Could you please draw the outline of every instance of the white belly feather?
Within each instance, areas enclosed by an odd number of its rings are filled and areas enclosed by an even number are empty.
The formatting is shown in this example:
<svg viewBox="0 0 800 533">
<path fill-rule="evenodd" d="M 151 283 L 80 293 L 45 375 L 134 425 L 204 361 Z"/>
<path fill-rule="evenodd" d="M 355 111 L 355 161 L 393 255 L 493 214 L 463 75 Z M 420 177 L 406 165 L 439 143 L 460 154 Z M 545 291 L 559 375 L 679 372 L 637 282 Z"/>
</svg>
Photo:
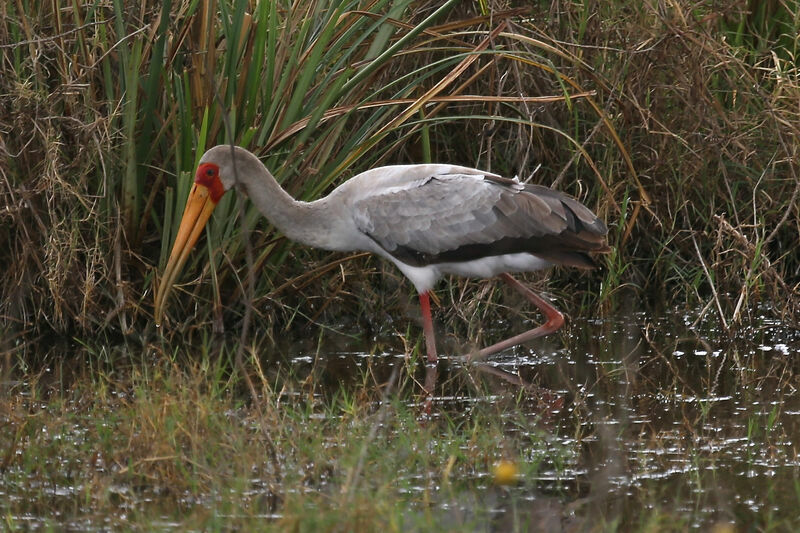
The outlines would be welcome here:
<svg viewBox="0 0 800 533">
<path fill-rule="evenodd" d="M 473 277 L 486 278 L 493 277 L 502 273 L 525 272 L 544 269 L 553 265 L 549 262 L 529 253 L 516 253 L 486 257 L 465 262 L 445 263 L 440 263 L 419 267 L 409 265 L 389 256 L 388 257 L 416 287 L 417 291 L 421 293 L 431 289 L 439 278 L 446 274 L 453 274 L 466 277 Z"/>
</svg>

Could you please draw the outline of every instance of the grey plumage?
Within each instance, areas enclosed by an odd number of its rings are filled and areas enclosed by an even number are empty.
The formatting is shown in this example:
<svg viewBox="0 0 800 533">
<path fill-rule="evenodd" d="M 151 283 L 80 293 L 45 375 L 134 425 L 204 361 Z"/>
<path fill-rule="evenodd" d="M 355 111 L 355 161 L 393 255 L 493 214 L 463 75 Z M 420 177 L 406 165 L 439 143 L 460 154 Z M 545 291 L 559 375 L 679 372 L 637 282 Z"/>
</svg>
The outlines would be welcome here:
<svg viewBox="0 0 800 533">
<path fill-rule="evenodd" d="M 543 186 L 522 184 L 516 181 L 477 171 L 450 173 L 448 167 L 430 164 L 430 176 L 426 179 L 410 179 L 405 187 L 397 186 L 373 190 L 356 196 L 352 203 L 352 215 L 358 228 L 387 252 L 405 263 L 416 266 L 463 261 L 512 253 L 530 253 L 554 263 L 582 267 L 593 267 L 594 263 L 586 253 L 608 251 L 604 239 L 607 228 L 592 212 L 571 197 Z"/>
</svg>

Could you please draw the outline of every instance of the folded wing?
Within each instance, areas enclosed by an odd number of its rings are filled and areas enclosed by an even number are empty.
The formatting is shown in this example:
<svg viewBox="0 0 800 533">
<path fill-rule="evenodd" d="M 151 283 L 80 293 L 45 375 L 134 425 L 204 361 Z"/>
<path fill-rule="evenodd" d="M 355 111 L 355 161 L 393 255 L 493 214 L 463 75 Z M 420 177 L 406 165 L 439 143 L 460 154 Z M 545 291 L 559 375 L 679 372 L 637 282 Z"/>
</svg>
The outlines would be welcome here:
<svg viewBox="0 0 800 533">
<path fill-rule="evenodd" d="M 528 185 L 486 174 L 447 173 L 410 181 L 402 186 L 374 190 L 353 203 L 353 214 L 357 227 L 391 255 L 408 264 L 418 266 L 440 263 L 468 261 L 484 257 L 523 252 L 530 253 L 553 263 L 589 268 L 596 266 L 587 252 L 606 252 L 609 248 L 605 244 L 606 226 L 591 211 L 576 200 L 560 192 L 537 185 Z"/>
</svg>

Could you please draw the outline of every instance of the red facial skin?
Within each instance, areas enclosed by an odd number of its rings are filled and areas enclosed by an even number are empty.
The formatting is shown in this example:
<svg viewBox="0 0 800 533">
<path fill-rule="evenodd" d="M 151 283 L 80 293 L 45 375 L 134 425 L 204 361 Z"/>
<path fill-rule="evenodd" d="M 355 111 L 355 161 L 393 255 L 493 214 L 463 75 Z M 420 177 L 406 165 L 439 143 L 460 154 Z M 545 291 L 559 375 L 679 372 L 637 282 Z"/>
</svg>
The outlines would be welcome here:
<svg viewBox="0 0 800 533">
<path fill-rule="evenodd" d="M 160 323 L 163 309 L 167 296 L 190 252 L 200 236 L 206 224 L 220 199 L 225 194 L 225 189 L 219 177 L 219 166 L 212 163 L 202 163 L 197 170 L 194 184 L 187 198 L 186 204 L 171 252 L 164 273 L 163 278 L 156 295 L 154 316 L 156 323 Z"/>
<path fill-rule="evenodd" d="M 224 194 L 226 192 L 222 183 L 219 177 L 219 167 L 213 163 L 203 163 L 198 166 L 196 173 L 195 182 L 208 188 L 210 199 L 216 204 Z"/>
</svg>

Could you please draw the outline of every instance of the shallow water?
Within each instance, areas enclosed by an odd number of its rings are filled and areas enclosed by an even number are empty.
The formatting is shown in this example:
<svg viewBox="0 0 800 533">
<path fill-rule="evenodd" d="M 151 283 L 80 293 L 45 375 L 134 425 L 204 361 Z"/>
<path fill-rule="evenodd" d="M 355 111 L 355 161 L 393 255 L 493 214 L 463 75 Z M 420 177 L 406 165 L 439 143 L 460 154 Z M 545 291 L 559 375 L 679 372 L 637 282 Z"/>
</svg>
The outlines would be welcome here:
<svg viewBox="0 0 800 533">
<path fill-rule="evenodd" d="M 526 392 L 528 400 L 500 408 L 500 416 L 538 418 L 552 444 L 564 452 L 555 462 L 544 459 L 532 485 L 517 489 L 514 499 L 505 493 L 493 496 L 494 527 L 502 529 L 511 522 L 536 523 L 545 530 L 590 526 L 595 516 L 604 527 L 647 528 L 647 517 L 655 517 L 657 529 L 728 527 L 800 527 L 800 394 L 800 332 L 769 318 L 758 319 L 732 338 L 725 334 L 711 312 L 701 318 L 696 311 L 658 313 L 634 312 L 601 319 L 572 319 L 563 336 L 537 340 L 489 360 L 489 366 L 535 386 Z M 474 370 L 444 356 L 439 366 L 431 416 L 445 415 L 458 419 L 476 402 L 496 403 L 520 393 L 520 387 L 499 376 Z M 353 370 L 370 364 L 374 373 L 388 378 L 389 370 L 403 361 L 397 354 L 369 355 L 340 352 L 325 355 L 325 374 L 337 383 L 359 373 Z M 467 512 L 477 502 L 457 503 L 444 501 L 439 503 L 442 512 Z M 311 364 L 315 358 L 306 354 L 293 357 L 294 365 Z M 482 381 L 484 394 L 476 393 L 475 380 Z M 657 524 L 658 516 L 669 516 L 669 523 Z M 418 381 L 424 382 L 423 370 L 418 371 Z M 509 423 L 509 434 L 520 429 Z M 529 504 L 519 509 L 520 500 Z"/>
<path fill-rule="evenodd" d="M 509 440 L 532 428 L 548 445 L 522 453 L 522 459 L 538 466 L 516 487 L 495 487 L 487 471 L 471 474 L 482 493 L 471 499 L 452 500 L 443 495 L 430 503 L 433 509 L 461 524 L 479 508 L 491 517 L 478 528 L 501 530 L 529 523 L 546 532 L 576 529 L 682 529 L 724 526 L 789 529 L 800 526 L 800 393 L 800 332 L 765 317 L 731 338 L 724 333 L 711 313 L 699 319 L 696 310 L 658 313 L 633 312 L 600 319 L 573 318 L 563 332 L 494 357 L 482 369 L 442 355 L 433 392 L 408 394 L 407 401 L 424 412 L 423 420 L 447 416 L 456 422 L 469 417 L 473 406 L 489 406 L 503 419 Z M 389 382 L 395 370 L 408 364 L 396 337 L 389 335 L 366 341 L 370 348 L 385 346 L 383 353 L 367 354 L 362 342 L 333 332 L 322 337 L 290 339 L 276 351 L 286 354 L 280 365 L 288 365 L 297 379 L 312 378 L 318 391 L 335 391 L 362 383 L 366 368 L 377 382 Z M 18 502 L 29 493 L 46 494 L 55 501 L 72 501 L 85 491 L 87 481 L 70 478 L 71 464 L 64 464 L 64 482 L 45 487 L 2 484 L 0 498 Z M 56 523 L 69 529 L 104 529 L 107 518 L 92 516 L 77 521 L 18 514 L 9 521 L 26 528 Z M 120 501 L 120 512 L 160 499 L 157 491 L 118 486 L 109 492 Z M 412 492 L 430 490 L 431 480 L 417 472 L 397 472 Z M 73 430 L 59 436 L 69 446 L 83 446 L 84 429 L 76 418 Z M 274 498 L 267 483 L 253 478 L 247 498 Z M 164 529 L 181 528 L 167 511 L 163 520 L 150 523 Z M 419 363 L 414 377 L 421 384 L 431 380 L 430 369 Z M 275 512 L 262 515 L 263 520 L 281 517 L 278 503 L 266 506 Z M 184 506 L 203 505 L 203 498 L 187 494 Z M 519 425 L 520 418 L 533 421 L 530 425 Z"/>
</svg>

